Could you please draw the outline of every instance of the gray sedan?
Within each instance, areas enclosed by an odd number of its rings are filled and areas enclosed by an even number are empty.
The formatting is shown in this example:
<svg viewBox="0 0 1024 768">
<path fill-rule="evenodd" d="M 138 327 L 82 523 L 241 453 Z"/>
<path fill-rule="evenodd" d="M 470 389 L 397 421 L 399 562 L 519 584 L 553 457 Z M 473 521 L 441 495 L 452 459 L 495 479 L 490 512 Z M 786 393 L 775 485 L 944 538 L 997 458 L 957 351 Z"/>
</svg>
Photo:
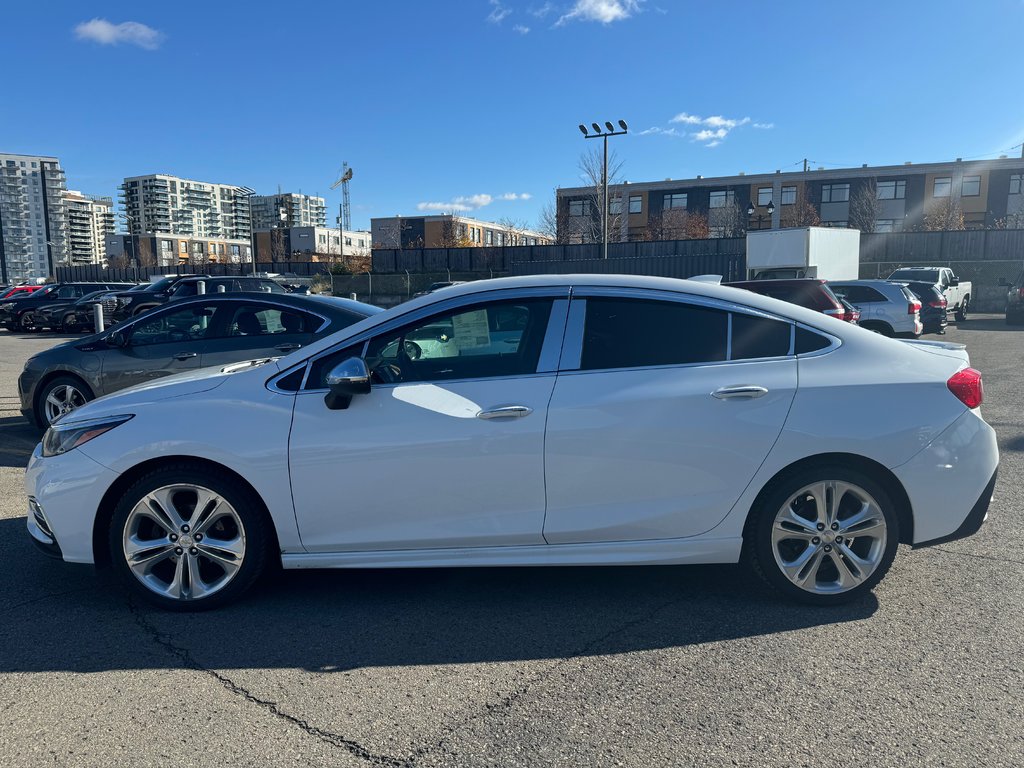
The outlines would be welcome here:
<svg viewBox="0 0 1024 768">
<path fill-rule="evenodd" d="M 147 313 L 104 332 L 59 345 L 29 359 L 18 381 L 22 415 L 43 428 L 64 414 L 97 397 L 183 371 L 267 357 L 280 357 L 382 310 L 369 305 L 341 298 L 242 292 L 196 296 Z"/>
</svg>

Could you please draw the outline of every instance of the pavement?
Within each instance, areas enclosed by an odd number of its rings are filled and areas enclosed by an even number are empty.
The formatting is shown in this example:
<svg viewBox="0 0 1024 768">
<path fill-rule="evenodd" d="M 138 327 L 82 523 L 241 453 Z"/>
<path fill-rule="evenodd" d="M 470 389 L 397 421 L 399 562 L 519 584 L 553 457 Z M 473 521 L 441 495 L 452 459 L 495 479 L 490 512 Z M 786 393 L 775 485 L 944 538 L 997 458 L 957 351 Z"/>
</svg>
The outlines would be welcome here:
<svg viewBox="0 0 1024 768">
<path fill-rule="evenodd" d="M 1024 332 L 993 316 L 974 316 L 944 338 L 965 343 L 985 382 L 984 414 L 997 431 L 1004 458 L 989 521 L 975 537 L 913 552 L 902 546 L 893 568 L 873 594 L 852 605 L 826 610 L 788 604 L 736 566 L 293 572 L 275 574 L 240 603 L 219 611 L 190 615 L 167 614 L 136 603 L 103 572 L 49 560 L 33 549 L 24 528 L 23 466 L 39 434 L 18 414 L 15 381 L 26 357 L 66 337 L 0 333 L 0 764 L 7 766 L 701 766 L 1024 766 L 1024 554 L 1021 549 L 1024 445 Z"/>
</svg>

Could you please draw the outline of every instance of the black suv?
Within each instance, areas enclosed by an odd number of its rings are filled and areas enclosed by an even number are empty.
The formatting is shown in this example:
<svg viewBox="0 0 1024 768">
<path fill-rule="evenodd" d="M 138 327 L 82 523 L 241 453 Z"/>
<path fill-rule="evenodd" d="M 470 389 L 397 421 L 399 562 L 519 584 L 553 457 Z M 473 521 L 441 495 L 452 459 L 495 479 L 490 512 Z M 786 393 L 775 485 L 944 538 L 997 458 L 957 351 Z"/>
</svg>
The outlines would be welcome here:
<svg viewBox="0 0 1024 768">
<path fill-rule="evenodd" d="M 166 303 L 173 288 L 181 281 L 193 278 L 208 278 L 204 275 L 179 275 L 165 277 L 155 280 L 143 289 L 136 291 L 127 291 L 119 293 L 114 296 L 115 300 L 109 312 L 112 322 L 119 322 L 152 308 Z M 108 311 L 105 305 L 104 312 Z"/>
<path fill-rule="evenodd" d="M 50 305 L 54 302 L 64 302 L 68 305 L 87 294 L 103 289 L 124 289 L 130 287 L 130 283 L 109 282 L 54 283 L 19 299 L 0 303 L 0 323 L 11 331 L 34 331 L 36 327 L 34 312 Z"/>
<path fill-rule="evenodd" d="M 222 277 L 190 278 L 180 281 L 169 291 L 169 300 L 173 301 L 198 295 L 200 281 L 205 283 L 205 293 L 248 291 L 249 292 L 288 293 L 285 288 L 273 280 L 254 276 L 226 276 Z"/>
</svg>

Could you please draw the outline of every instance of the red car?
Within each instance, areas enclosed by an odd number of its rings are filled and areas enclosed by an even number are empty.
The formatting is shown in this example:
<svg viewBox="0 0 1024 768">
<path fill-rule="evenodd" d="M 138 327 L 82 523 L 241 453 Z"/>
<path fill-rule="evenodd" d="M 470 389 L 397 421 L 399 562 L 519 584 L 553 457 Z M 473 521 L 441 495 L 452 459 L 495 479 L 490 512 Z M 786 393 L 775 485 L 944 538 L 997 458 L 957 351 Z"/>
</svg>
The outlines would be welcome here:
<svg viewBox="0 0 1024 768">
<path fill-rule="evenodd" d="M 727 283 L 726 285 L 747 290 L 811 309 L 856 324 L 860 314 L 851 306 L 846 306 L 832 291 L 823 279 L 802 278 L 796 279 L 756 280 Z"/>
<path fill-rule="evenodd" d="M 0 301 L 1 301 L 13 298 L 21 298 L 38 290 L 44 286 L 38 285 L 21 285 L 17 286 L 12 286 L 0 293 Z"/>
</svg>

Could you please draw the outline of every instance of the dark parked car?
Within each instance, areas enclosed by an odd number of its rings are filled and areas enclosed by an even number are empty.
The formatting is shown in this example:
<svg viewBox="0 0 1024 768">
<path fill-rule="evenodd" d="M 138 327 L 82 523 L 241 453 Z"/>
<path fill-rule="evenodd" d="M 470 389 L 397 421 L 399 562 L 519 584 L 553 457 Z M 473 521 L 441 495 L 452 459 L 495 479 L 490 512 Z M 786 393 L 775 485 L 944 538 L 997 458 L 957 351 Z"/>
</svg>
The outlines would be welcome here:
<svg viewBox="0 0 1024 768">
<path fill-rule="evenodd" d="M 22 414 L 42 427 L 95 397 L 183 371 L 267 357 L 279 357 L 383 310 L 362 303 L 342 298 L 259 293 L 234 292 L 187 298 L 125 322 L 107 331 L 54 347 L 29 359 L 18 381 Z"/>
<path fill-rule="evenodd" d="M 151 282 L 139 291 L 126 291 L 115 295 L 116 301 L 111 313 L 111 321 L 118 322 L 133 317 L 143 312 L 166 303 L 170 292 L 178 282 L 195 277 L 207 277 L 203 275 L 178 275 L 168 276 Z"/>
<path fill-rule="evenodd" d="M 847 308 L 826 284 L 824 280 L 812 278 L 800 278 L 796 279 L 779 279 L 746 281 L 727 283 L 731 287 L 740 288 L 808 308 L 847 322 L 855 322 L 853 307 Z"/>
<path fill-rule="evenodd" d="M 934 283 L 913 281 L 907 282 L 900 280 L 921 303 L 920 316 L 924 334 L 944 334 L 948 324 L 947 301 L 940 287 Z"/>
<path fill-rule="evenodd" d="M 72 302 L 85 295 L 101 289 L 128 289 L 132 284 L 113 282 L 87 282 L 73 283 L 55 283 L 16 300 L 0 303 L 0 322 L 11 331 L 35 331 L 35 312 L 47 306 L 52 302 Z"/>
<path fill-rule="evenodd" d="M 101 297 L 111 293 L 110 289 L 100 289 L 89 293 L 78 299 L 59 300 L 50 302 L 45 306 L 35 310 L 33 314 L 33 324 L 36 329 L 42 330 L 49 329 L 70 331 L 70 328 L 64 328 L 64 318 L 76 305 L 83 304 L 91 310 L 92 305 Z"/>
<path fill-rule="evenodd" d="M 64 311 L 61 324 L 61 330 L 68 333 L 81 332 L 93 332 L 95 325 L 94 304 L 99 303 L 103 310 L 104 327 L 108 328 L 115 324 L 114 313 L 123 297 L 146 291 L 151 284 L 140 284 L 127 291 L 109 291 L 101 292 L 91 297 L 84 297 L 73 304 Z"/>
<path fill-rule="evenodd" d="M 1019 325 L 1024 324 L 1024 272 L 1020 272 L 1012 283 L 1005 284 L 1005 281 L 1001 281 L 1007 289 L 1007 299 L 1005 311 L 1005 319 L 1007 324 L 1012 325 Z"/>
<path fill-rule="evenodd" d="M 221 292 L 237 292 L 241 291 L 283 294 L 288 292 L 283 286 L 271 279 L 252 276 L 238 276 L 234 277 L 222 277 L 188 278 L 180 281 L 169 291 L 169 300 L 174 301 L 198 295 L 200 282 L 205 283 L 205 293 L 210 294 Z"/>
</svg>

